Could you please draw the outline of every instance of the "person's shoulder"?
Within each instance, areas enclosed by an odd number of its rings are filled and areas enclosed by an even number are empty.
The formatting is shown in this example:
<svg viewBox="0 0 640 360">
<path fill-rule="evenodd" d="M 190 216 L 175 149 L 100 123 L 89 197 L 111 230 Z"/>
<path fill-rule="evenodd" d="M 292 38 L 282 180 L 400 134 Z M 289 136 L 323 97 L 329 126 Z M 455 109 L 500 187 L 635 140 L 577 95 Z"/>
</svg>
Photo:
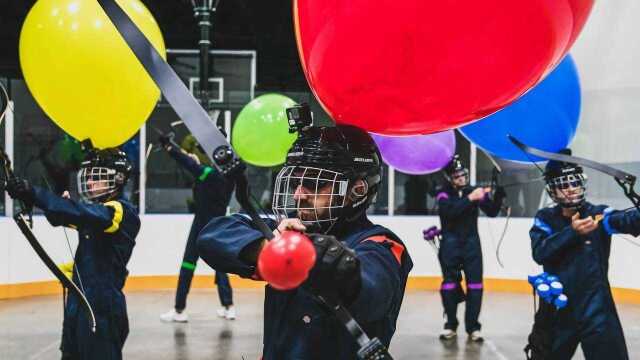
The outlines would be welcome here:
<svg viewBox="0 0 640 360">
<path fill-rule="evenodd" d="M 127 233 L 136 233 L 140 230 L 141 222 L 137 208 L 132 203 L 125 199 L 119 198 L 120 199 L 111 200 L 103 203 L 103 206 L 111 208 L 113 212 L 111 221 L 113 225 L 104 232 L 111 233 L 115 232 L 121 229 L 127 229 Z"/>
<path fill-rule="evenodd" d="M 562 215 L 559 215 L 559 209 L 555 206 L 550 206 L 539 209 L 534 216 L 533 221 L 532 229 L 538 229 L 543 231 L 549 235 L 554 234 L 554 228 L 558 223 L 557 217 Z"/>
<path fill-rule="evenodd" d="M 604 204 L 595 204 L 587 203 L 587 206 L 589 206 L 589 212 L 593 214 L 600 214 L 606 211 L 613 211 L 614 209 L 608 205 Z"/>
<path fill-rule="evenodd" d="M 206 227 L 212 228 L 234 224 L 241 223 L 249 227 L 254 227 L 255 225 L 253 220 L 249 214 L 243 212 L 228 215 L 220 216 L 212 218 L 209 222 Z M 268 213 L 260 215 L 260 217 L 269 227 L 273 228 L 277 227 L 278 219 L 275 215 Z"/>
<path fill-rule="evenodd" d="M 113 217 L 116 222 L 122 223 L 135 224 L 135 226 L 139 227 L 141 222 L 139 214 L 138 209 L 133 203 L 126 199 L 122 198 L 117 199 L 105 202 L 103 205 L 112 208 L 114 212 Z"/>
<path fill-rule="evenodd" d="M 435 191 L 436 197 L 441 194 L 451 194 L 453 191 L 453 189 L 450 184 L 438 184 L 440 185 L 436 186 Z"/>
<path fill-rule="evenodd" d="M 358 238 L 357 242 L 360 242 L 374 238 L 380 240 L 384 240 L 384 239 L 402 244 L 403 243 L 399 236 L 394 232 L 390 229 L 384 226 L 378 224 L 370 223 L 369 225 L 359 230 Z"/>
<path fill-rule="evenodd" d="M 382 252 L 386 252 L 390 251 L 397 263 L 408 272 L 413 266 L 412 260 L 404 243 L 397 234 L 396 234 L 391 230 L 381 225 L 375 224 L 371 224 L 371 226 L 361 233 L 358 245 L 371 250 Z"/>
<path fill-rule="evenodd" d="M 123 211 L 138 216 L 138 208 L 130 201 L 126 199 L 122 198 L 118 198 L 118 199 L 108 201 L 103 204 L 106 206 L 112 206 L 121 207 Z"/>
<path fill-rule="evenodd" d="M 553 204 L 542 208 L 537 211 L 534 217 L 537 218 L 544 219 L 548 219 L 554 217 L 554 216 L 557 212 L 557 205 Z"/>
</svg>

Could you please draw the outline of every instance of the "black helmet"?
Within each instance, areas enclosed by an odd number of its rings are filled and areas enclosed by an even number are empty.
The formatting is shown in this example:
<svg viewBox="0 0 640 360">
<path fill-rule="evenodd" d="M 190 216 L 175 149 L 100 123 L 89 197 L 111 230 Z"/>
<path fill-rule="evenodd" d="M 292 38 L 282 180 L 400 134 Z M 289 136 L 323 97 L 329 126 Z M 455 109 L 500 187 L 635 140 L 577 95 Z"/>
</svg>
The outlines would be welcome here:
<svg viewBox="0 0 640 360">
<path fill-rule="evenodd" d="M 452 183 L 454 178 L 461 176 L 466 176 L 466 181 L 465 186 L 469 181 L 469 172 L 467 168 L 463 164 L 459 156 L 461 155 L 455 154 L 450 162 L 445 166 L 444 171 L 444 175 L 447 180 Z"/>
<path fill-rule="evenodd" d="M 95 149 L 90 149 L 81 165 L 78 175 L 78 192 L 86 201 L 103 202 L 113 199 L 121 193 L 131 173 L 133 167 L 131 163 L 124 152 L 116 148 L 110 148 L 101 150 Z"/>
<path fill-rule="evenodd" d="M 362 129 L 346 125 L 338 125 L 334 127 L 306 127 L 299 132 L 299 136 L 288 152 L 285 164 L 277 177 L 274 191 L 273 208 L 279 216 L 285 217 L 296 211 L 303 221 L 309 225 L 319 226 L 321 231 L 329 231 L 338 220 L 350 221 L 360 216 L 375 200 L 381 179 L 381 166 L 379 150 L 370 135 Z M 294 195 L 300 186 L 306 189 L 308 196 L 327 196 L 326 214 L 319 216 L 317 207 L 307 207 L 298 199 L 294 199 Z M 356 186 L 355 182 L 360 179 L 365 181 Z M 328 185 L 332 185 L 330 193 L 327 193 Z M 306 217 L 300 214 L 301 211 L 306 213 Z M 325 194 L 318 192 L 324 188 Z"/>
<path fill-rule="evenodd" d="M 579 208 L 585 201 L 587 177 L 582 167 L 576 164 L 551 160 L 546 165 L 544 174 L 546 185 L 546 190 L 550 197 L 557 203 L 563 207 L 570 208 Z M 571 150 L 567 148 L 558 152 L 567 155 L 571 155 Z M 559 197 L 556 190 L 558 190 L 566 196 Z M 571 194 L 564 193 L 570 189 L 573 189 Z"/>
</svg>

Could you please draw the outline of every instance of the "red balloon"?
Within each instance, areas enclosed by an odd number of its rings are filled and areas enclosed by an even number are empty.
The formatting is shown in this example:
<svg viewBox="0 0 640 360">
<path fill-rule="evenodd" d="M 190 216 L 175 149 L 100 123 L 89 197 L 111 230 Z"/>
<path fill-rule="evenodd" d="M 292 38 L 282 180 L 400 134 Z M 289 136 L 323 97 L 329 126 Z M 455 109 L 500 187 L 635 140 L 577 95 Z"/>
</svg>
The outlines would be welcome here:
<svg viewBox="0 0 640 360">
<path fill-rule="evenodd" d="M 273 287 L 280 290 L 289 290 L 297 287 L 307 279 L 309 272 L 314 265 L 316 260 L 316 254 L 315 249 L 310 239 L 305 235 L 299 232 L 293 231 L 285 231 L 279 236 L 268 242 L 264 247 L 258 257 L 258 270 L 261 277 Z"/>
<path fill-rule="evenodd" d="M 294 16 L 298 49 L 305 74 L 314 93 L 325 109 L 337 123 L 354 125 L 371 132 L 388 135 L 405 135 L 426 134 L 458 127 L 493 113 L 511 103 L 540 81 L 561 61 L 580 32 L 590 13 L 594 0 L 376 0 L 294 0 Z"/>
</svg>

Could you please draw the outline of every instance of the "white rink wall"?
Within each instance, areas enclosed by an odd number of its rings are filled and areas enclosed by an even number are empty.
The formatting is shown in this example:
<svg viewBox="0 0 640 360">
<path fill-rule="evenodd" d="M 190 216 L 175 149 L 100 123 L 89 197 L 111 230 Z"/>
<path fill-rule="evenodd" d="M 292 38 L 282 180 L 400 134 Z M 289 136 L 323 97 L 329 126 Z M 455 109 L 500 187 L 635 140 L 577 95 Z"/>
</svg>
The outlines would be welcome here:
<svg viewBox="0 0 640 360">
<path fill-rule="evenodd" d="M 192 217 L 188 215 L 143 215 L 142 226 L 133 255 L 128 267 L 132 276 L 165 275 L 177 275 Z M 537 273 L 540 269 L 531 258 L 528 231 L 532 223 L 531 218 L 511 218 L 501 250 L 501 255 L 505 268 L 500 268 L 496 261 L 495 249 L 505 223 L 505 218 L 480 218 L 479 227 L 484 257 L 484 275 L 488 278 L 526 280 L 527 275 Z M 0 268 L 0 285 L 53 280 L 54 278 L 36 255 L 11 218 L 0 217 Z M 372 216 L 372 220 L 393 230 L 404 240 L 414 262 L 414 268 L 410 276 L 440 276 L 440 269 L 434 251 L 422 238 L 422 229 L 439 224 L 438 218 L 430 216 Z M 624 288 L 640 289 L 640 280 L 631 269 L 635 268 L 635 259 L 640 249 L 619 237 L 615 237 L 610 260 L 610 277 L 612 286 Z M 34 232 L 45 248 L 57 263 L 70 261 L 71 257 L 62 228 L 52 228 L 43 216 L 36 216 Z M 196 274 L 209 274 L 213 272 L 208 266 L 200 261 Z M 67 230 L 74 250 L 77 243 L 76 231 Z"/>
</svg>

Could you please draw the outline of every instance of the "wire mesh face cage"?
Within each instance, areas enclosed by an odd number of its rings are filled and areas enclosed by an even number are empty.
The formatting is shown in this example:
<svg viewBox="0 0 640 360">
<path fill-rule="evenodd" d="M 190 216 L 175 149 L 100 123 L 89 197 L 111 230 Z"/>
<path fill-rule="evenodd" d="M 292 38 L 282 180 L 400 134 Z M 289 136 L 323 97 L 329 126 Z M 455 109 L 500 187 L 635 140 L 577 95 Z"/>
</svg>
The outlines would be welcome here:
<svg viewBox="0 0 640 360">
<path fill-rule="evenodd" d="M 78 192 L 82 199 L 89 202 L 93 202 L 103 198 L 107 198 L 118 190 L 118 186 L 116 182 L 116 170 L 104 167 L 87 167 L 80 170 L 77 175 L 77 180 Z"/>
<path fill-rule="evenodd" d="M 328 232 L 339 218 L 345 205 L 345 201 L 349 183 L 348 179 L 342 173 L 319 168 L 300 166 L 286 166 L 279 172 L 275 182 L 273 201 L 273 209 L 279 221 L 289 217 L 298 217 L 305 226 L 319 229 L 324 232 Z"/>
<path fill-rule="evenodd" d="M 584 202 L 586 194 L 586 188 L 587 178 L 586 174 L 580 173 L 575 174 L 570 174 L 554 177 L 547 180 L 546 191 L 555 202 L 565 207 L 576 207 L 580 205 Z M 562 193 L 559 197 L 558 192 Z"/>
</svg>

